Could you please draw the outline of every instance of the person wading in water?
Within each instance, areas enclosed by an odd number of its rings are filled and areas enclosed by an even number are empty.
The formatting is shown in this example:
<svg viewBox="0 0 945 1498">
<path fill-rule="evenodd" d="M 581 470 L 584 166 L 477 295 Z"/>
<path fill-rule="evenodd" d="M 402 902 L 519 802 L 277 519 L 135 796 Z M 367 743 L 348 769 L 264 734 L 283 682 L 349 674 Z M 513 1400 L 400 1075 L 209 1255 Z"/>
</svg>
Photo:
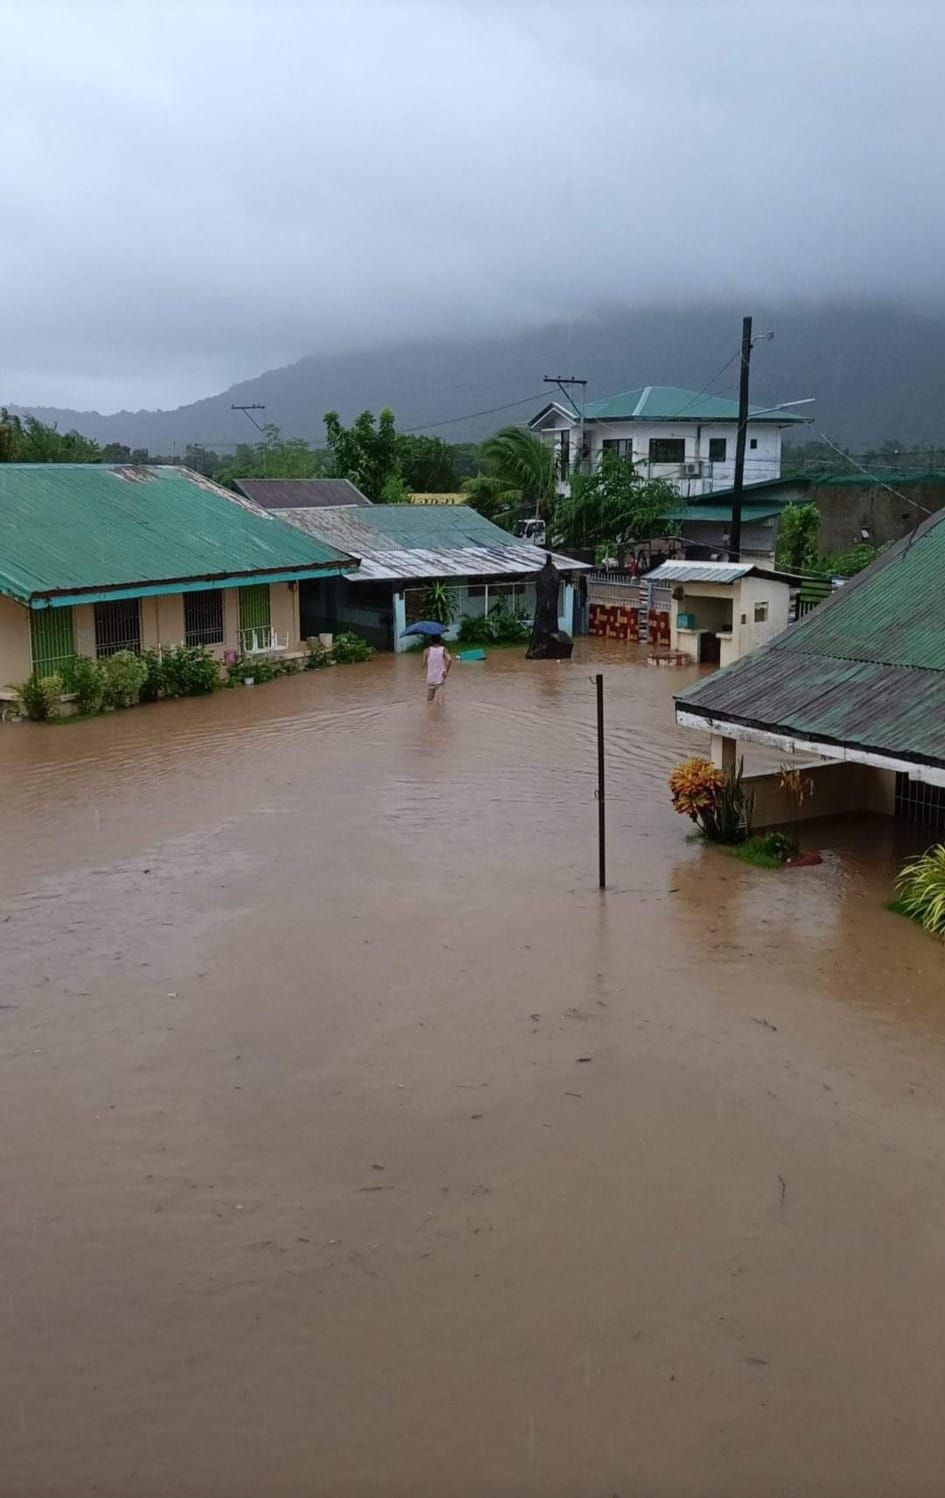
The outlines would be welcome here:
<svg viewBox="0 0 945 1498">
<path fill-rule="evenodd" d="M 452 664 L 452 657 L 444 646 L 441 637 L 431 637 L 430 643 L 422 653 L 426 672 L 427 701 L 432 702 L 436 697 L 438 689 L 444 685 Z"/>
</svg>

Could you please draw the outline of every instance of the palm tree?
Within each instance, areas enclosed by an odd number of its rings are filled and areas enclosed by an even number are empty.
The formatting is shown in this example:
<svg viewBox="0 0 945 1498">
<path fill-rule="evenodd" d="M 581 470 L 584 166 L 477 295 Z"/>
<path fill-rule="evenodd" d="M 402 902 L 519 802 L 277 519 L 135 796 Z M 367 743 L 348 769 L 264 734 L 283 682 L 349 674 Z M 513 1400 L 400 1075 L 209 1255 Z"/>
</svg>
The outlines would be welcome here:
<svg viewBox="0 0 945 1498">
<path fill-rule="evenodd" d="M 516 491 L 523 507 L 544 515 L 549 514 L 554 498 L 554 464 L 552 452 L 547 445 L 522 427 L 508 426 L 501 429 L 483 444 L 482 452 L 494 475 L 511 491 Z"/>
</svg>

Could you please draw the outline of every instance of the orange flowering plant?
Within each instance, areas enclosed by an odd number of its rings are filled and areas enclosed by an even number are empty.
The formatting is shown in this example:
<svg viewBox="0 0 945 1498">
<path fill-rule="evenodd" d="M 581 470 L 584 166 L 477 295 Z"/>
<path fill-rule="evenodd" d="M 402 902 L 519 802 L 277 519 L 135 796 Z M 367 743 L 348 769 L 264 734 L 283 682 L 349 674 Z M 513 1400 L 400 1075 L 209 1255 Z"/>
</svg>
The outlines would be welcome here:
<svg viewBox="0 0 945 1498">
<path fill-rule="evenodd" d="M 727 774 L 705 757 L 694 757 L 677 766 L 672 772 L 669 782 L 674 808 L 678 813 L 687 815 L 698 824 L 705 837 L 713 842 L 738 843 L 748 836 L 755 798 L 745 791 L 743 784 L 743 766 L 741 761 Z"/>
</svg>

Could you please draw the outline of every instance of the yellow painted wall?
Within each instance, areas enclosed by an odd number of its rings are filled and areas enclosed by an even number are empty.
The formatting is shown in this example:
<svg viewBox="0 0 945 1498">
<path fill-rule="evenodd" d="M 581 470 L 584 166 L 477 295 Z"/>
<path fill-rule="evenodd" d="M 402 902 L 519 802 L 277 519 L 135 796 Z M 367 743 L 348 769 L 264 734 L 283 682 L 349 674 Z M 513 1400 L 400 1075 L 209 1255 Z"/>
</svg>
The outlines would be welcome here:
<svg viewBox="0 0 945 1498">
<path fill-rule="evenodd" d="M 92 658 L 96 656 L 95 634 L 94 605 L 88 604 L 73 607 L 73 621 L 75 648 L 77 653 Z"/>
<path fill-rule="evenodd" d="M 239 603 L 238 590 L 233 588 L 224 589 L 224 608 L 225 650 L 239 650 Z"/>
<path fill-rule="evenodd" d="M 9 700 L 14 696 L 9 684 L 26 680 L 30 675 L 32 666 L 31 659 L 29 609 L 11 599 L 0 595 L 0 699 Z"/>
<path fill-rule="evenodd" d="M 462 505 L 468 503 L 469 496 L 464 492 L 447 492 L 445 493 L 411 493 L 410 498 L 410 503 L 420 505 Z"/>
<path fill-rule="evenodd" d="M 300 649 L 300 626 L 298 586 L 285 583 L 270 584 L 270 614 L 272 627 L 280 641 L 287 640 L 287 647 L 290 652 Z"/>
<path fill-rule="evenodd" d="M 32 671 L 29 609 L 0 594 L 0 700 L 9 700 L 14 696 L 8 684 L 25 680 Z M 184 594 L 140 598 L 142 647 L 177 646 L 183 643 L 185 635 Z M 270 584 L 271 624 L 281 642 L 286 641 L 290 653 L 301 650 L 298 588 L 285 583 Z M 76 653 L 94 658 L 96 653 L 94 605 L 76 605 L 72 611 Z M 239 649 L 239 612 L 238 589 L 224 589 L 224 643 L 210 648 L 221 659 L 225 651 Z"/>
<path fill-rule="evenodd" d="M 804 767 L 800 773 L 813 784 L 813 792 L 801 808 L 801 820 L 855 812 L 871 811 L 891 816 L 894 812 L 896 773 L 872 767 L 845 763 L 828 763 Z M 745 783 L 756 798 L 752 825 L 757 829 L 786 824 L 793 815 L 790 802 L 778 785 L 778 772 L 745 776 Z"/>
</svg>

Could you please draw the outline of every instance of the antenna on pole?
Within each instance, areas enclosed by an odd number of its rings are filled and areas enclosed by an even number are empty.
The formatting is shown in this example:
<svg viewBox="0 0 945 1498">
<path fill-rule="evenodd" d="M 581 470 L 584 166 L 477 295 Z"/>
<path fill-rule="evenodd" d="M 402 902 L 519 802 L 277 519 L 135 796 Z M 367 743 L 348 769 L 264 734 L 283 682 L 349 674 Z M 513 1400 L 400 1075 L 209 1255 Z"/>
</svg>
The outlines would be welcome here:
<svg viewBox="0 0 945 1498">
<path fill-rule="evenodd" d="M 560 376 L 543 376 L 543 383 L 556 385 L 573 409 L 578 425 L 577 444 L 577 467 L 584 461 L 584 409 L 586 402 L 586 387 L 588 382 L 585 378 Z M 559 478 L 563 480 L 570 476 L 564 470 L 564 451 L 559 447 Z M 568 387 L 580 387 L 581 395 L 581 405 L 579 409 L 571 395 Z"/>
</svg>

